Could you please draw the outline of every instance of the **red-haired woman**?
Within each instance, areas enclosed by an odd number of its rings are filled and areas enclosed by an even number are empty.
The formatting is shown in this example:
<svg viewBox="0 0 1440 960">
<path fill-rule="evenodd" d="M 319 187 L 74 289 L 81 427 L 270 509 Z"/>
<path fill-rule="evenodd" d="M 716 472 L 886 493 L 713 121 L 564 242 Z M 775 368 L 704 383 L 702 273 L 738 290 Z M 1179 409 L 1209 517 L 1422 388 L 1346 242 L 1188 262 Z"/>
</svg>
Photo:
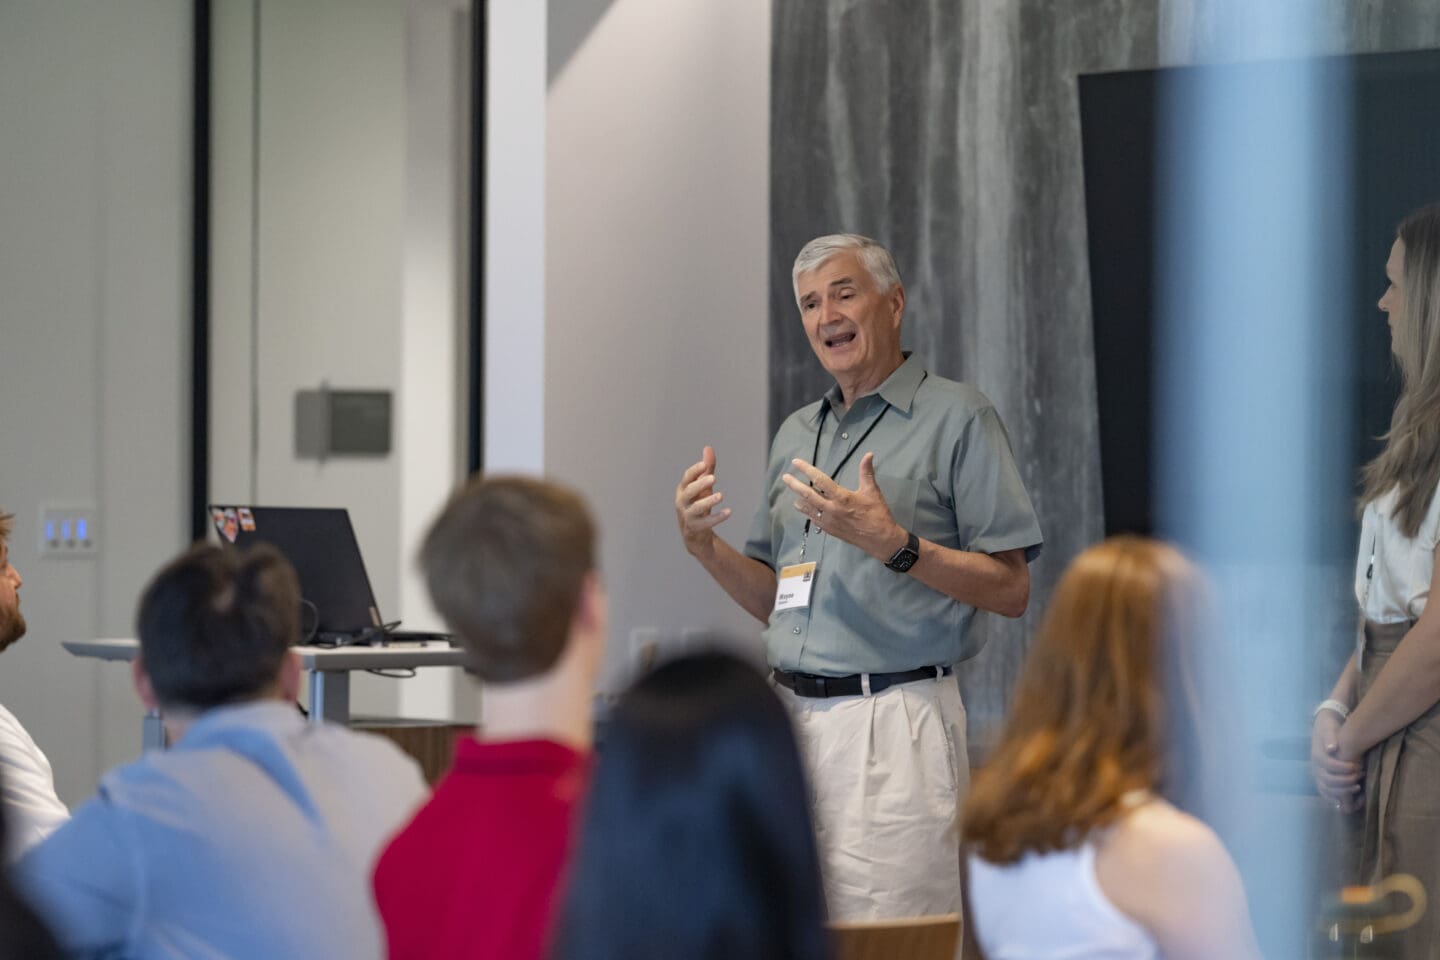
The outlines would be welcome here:
<svg viewBox="0 0 1440 960">
<path fill-rule="evenodd" d="M 988 960 L 1070 957 L 1115 960 L 1259 957 L 1238 872 L 1218 838 L 1206 825 L 1164 799 L 1182 788 L 1183 771 L 1198 769 L 1196 674 L 1192 670 L 1201 586 L 1193 567 L 1175 550 L 1159 542 L 1120 536 L 1084 551 L 1066 570 L 1023 669 L 1002 739 L 975 781 L 963 814 L 971 915 L 966 936 L 979 942 Z"/>
</svg>

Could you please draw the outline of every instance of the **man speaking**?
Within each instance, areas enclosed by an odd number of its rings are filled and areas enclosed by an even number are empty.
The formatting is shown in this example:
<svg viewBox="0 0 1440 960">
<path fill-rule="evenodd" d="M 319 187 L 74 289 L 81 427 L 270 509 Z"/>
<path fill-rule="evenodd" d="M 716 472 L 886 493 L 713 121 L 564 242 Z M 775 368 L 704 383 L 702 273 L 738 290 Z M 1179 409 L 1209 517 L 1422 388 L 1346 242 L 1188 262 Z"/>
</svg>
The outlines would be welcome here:
<svg viewBox="0 0 1440 960">
<path fill-rule="evenodd" d="M 1000 419 L 980 390 L 928 373 L 920 357 L 900 351 L 900 329 L 906 298 L 891 253 L 871 239 L 849 234 L 819 237 L 802 248 L 792 269 L 796 299 L 810 345 L 835 384 L 822 398 L 788 416 L 772 442 L 765 499 L 742 552 L 717 537 L 713 529 L 731 515 L 716 487 L 716 456 L 711 446 L 683 473 L 674 501 L 685 547 L 738 604 L 761 620 L 773 677 L 796 722 L 815 797 L 815 816 L 831 919 L 854 920 L 960 912 L 957 808 L 968 786 L 965 716 L 952 666 L 977 652 L 966 631 L 977 608 L 1017 618 L 1029 603 L 1029 566 L 1043 540 Z"/>
</svg>

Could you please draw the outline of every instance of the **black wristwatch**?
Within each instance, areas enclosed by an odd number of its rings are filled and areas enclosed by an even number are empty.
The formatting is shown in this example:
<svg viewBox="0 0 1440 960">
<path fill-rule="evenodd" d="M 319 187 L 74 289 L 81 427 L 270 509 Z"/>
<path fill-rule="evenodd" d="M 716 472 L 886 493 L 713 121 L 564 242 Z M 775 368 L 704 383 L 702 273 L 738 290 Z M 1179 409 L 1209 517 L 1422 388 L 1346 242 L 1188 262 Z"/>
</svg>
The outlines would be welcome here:
<svg viewBox="0 0 1440 960">
<path fill-rule="evenodd" d="M 908 572 L 919 559 L 919 538 L 913 531 L 907 531 L 907 541 L 885 564 L 889 569 L 899 572 Z"/>
</svg>

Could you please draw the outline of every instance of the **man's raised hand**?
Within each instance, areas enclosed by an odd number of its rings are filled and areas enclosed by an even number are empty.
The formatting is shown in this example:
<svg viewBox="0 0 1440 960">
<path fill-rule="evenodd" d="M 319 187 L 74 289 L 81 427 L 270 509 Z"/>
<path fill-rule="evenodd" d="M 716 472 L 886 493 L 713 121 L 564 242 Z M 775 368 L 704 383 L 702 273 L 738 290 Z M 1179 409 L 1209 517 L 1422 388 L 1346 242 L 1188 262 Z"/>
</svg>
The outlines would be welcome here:
<svg viewBox="0 0 1440 960">
<path fill-rule="evenodd" d="M 690 554 L 698 556 L 713 547 L 714 536 L 713 528 L 731 515 L 730 508 L 714 509 L 723 499 L 724 495 L 714 491 L 716 458 L 713 448 L 707 445 L 703 448 L 702 459 L 685 470 L 676 489 L 675 504 L 677 519 L 684 544 Z"/>
<path fill-rule="evenodd" d="M 859 465 L 859 488 L 852 490 L 843 487 L 815 466 L 798 458 L 792 461 L 793 467 L 805 477 L 804 481 L 791 474 L 784 474 L 783 480 L 796 497 L 795 508 L 808 516 L 816 528 L 864 550 L 882 561 L 889 559 L 906 541 L 906 533 L 894 519 L 874 476 L 873 453 L 865 453 Z"/>
</svg>

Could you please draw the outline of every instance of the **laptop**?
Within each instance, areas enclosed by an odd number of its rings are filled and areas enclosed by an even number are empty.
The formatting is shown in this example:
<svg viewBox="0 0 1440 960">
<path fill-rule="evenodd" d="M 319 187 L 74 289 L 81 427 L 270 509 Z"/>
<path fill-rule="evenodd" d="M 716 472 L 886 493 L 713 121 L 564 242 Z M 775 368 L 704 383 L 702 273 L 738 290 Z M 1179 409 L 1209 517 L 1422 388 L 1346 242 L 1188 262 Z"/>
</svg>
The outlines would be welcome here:
<svg viewBox="0 0 1440 960">
<path fill-rule="evenodd" d="M 304 642 L 319 645 L 385 644 L 391 642 L 450 641 L 449 635 L 395 630 L 399 622 L 385 623 L 379 611 L 347 509 L 341 508 L 277 507 L 211 504 L 209 508 L 213 525 L 222 542 L 242 548 L 258 543 L 270 543 L 288 559 L 296 571 L 306 609 L 302 616 L 302 628 L 308 633 Z"/>
</svg>

